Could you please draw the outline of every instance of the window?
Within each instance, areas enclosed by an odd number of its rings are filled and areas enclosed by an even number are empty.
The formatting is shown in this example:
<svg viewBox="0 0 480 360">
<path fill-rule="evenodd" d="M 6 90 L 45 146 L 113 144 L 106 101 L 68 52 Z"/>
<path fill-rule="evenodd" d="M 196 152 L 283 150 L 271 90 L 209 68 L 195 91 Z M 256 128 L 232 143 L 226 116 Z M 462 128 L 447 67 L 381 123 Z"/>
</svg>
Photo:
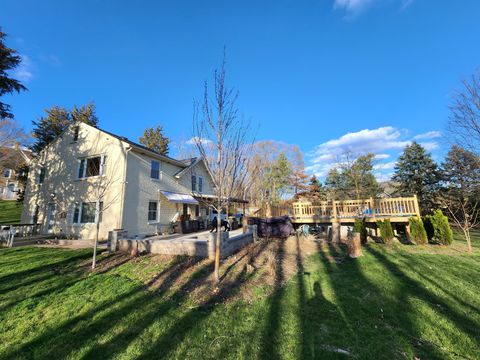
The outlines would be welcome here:
<svg viewBox="0 0 480 360">
<path fill-rule="evenodd" d="M 74 142 L 78 141 L 80 128 L 79 126 L 75 126 L 74 130 L 73 139 Z"/>
<path fill-rule="evenodd" d="M 98 212 L 98 222 L 100 223 L 102 222 L 103 202 L 83 202 L 80 204 L 75 204 L 73 208 L 72 219 L 72 223 L 75 224 L 95 223 L 97 214 Z"/>
<path fill-rule="evenodd" d="M 36 205 L 35 206 L 32 218 L 32 222 L 33 224 L 37 224 L 38 222 L 39 211 L 39 207 L 40 206 Z"/>
<path fill-rule="evenodd" d="M 156 222 L 158 218 L 157 213 L 158 213 L 157 211 L 158 203 L 154 201 L 150 201 L 148 205 L 148 221 L 151 222 Z"/>
<path fill-rule="evenodd" d="M 78 179 L 89 177 L 98 176 L 104 173 L 105 170 L 106 156 L 102 155 L 103 156 L 97 156 L 89 158 L 80 159 L 79 163 L 78 172 Z"/>
<path fill-rule="evenodd" d="M 197 179 L 195 175 L 193 175 L 191 176 L 191 180 L 192 186 L 191 184 L 192 191 L 196 191 L 197 186 L 196 185 L 197 181 L 196 181 Z"/>
<path fill-rule="evenodd" d="M 196 205 L 195 210 L 195 217 L 199 217 L 200 210 L 199 205 Z"/>
<path fill-rule="evenodd" d="M 86 202 L 82 203 L 80 221 L 82 223 L 93 223 L 95 222 L 96 208 L 96 204 L 97 203 L 93 202 L 84 203 Z"/>
<path fill-rule="evenodd" d="M 5 168 L 3 171 L 3 177 L 8 178 L 10 178 L 11 174 L 11 169 Z"/>
<path fill-rule="evenodd" d="M 76 224 L 78 224 L 80 221 L 80 207 L 77 203 L 74 207 L 73 213 L 73 217 L 72 222 Z"/>
<path fill-rule="evenodd" d="M 39 172 L 38 179 L 38 183 L 41 184 L 44 182 L 45 176 L 45 167 L 41 167 Z"/>
<path fill-rule="evenodd" d="M 160 163 L 157 161 L 153 161 L 152 159 L 151 164 L 151 178 L 154 179 L 159 179 L 160 169 Z"/>
<path fill-rule="evenodd" d="M 198 192 L 202 193 L 203 191 L 203 179 L 202 177 L 198 177 Z"/>
</svg>

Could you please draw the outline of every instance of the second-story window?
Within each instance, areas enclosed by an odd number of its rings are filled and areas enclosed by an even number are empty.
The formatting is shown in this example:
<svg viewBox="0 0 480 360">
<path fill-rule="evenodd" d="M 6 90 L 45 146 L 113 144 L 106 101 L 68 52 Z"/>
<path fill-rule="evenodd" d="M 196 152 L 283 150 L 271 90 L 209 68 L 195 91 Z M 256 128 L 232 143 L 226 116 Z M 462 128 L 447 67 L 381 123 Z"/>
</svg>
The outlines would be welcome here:
<svg viewBox="0 0 480 360">
<path fill-rule="evenodd" d="M 75 126 L 74 128 L 73 139 L 74 142 L 78 141 L 79 137 L 80 126 L 79 128 L 79 126 Z"/>
<path fill-rule="evenodd" d="M 191 187 L 192 191 L 197 191 L 197 177 L 194 175 L 192 175 L 191 178 Z"/>
<path fill-rule="evenodd" d="M 44 182 L 45 178 L 45 171 L 46 173 L 45 167 L 41 167 L 39 172 L 38 179 L 38 183 L 41 184 Z"/>
<path fill-rule="evenodd" d="M 202 177 L 198 177 L 198 192 L 201 193 L 203 192 L 203 179 Z"/>
<path fill-rule="evenodd" d="M 152 159 L 151 164 L 151 173 L 150 175 L 152 179 L 159 179 L 160 171 L 160 163 L 157 161 L 153 161 Z"/>
<path fill-rule="evenodd" d="M 104 173 L 105 164 L 106 156 L 96 156 L 88 158 L 80 159 L 79 163 L 78 172 L 78 179 L 84 178 L 98 176 Z"/>
<path fill-rule="evenodd" d="M 3 171 L 3 177 L 8 178 L 10 178 L 11 174 L 11 169 L 5 168 Z"/>
</svg>

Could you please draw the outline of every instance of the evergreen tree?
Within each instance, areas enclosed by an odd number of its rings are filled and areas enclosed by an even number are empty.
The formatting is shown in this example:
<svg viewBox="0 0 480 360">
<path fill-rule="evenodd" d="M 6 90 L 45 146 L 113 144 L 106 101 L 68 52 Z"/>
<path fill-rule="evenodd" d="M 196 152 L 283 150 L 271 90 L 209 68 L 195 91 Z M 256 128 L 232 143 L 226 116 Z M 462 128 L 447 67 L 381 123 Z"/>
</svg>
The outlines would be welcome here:
<svg viewBox="0 0 480 360">
<path fill-rule="evenodd" d="M 146 128 L 144 131 L 143 136 L 139 138 L 140 143 L 144 145 L 148 148 L 163 155 L 167 155 L 169 151 L 169 145 L 170 141 L 168 137 L 163 134 L 163 129 L 161 125 L 159 125 L 155 128 Z"/>
<path fill-rule="evenodd" d="M 32 131 L 32 134 L 35 141 L 31 148 L 32 151 L 38 153 L 46 146 L 55 139 L 71 124 L 78 121 L 94 126 L 98 126 L 98 119 L 95 113 L 95 105 L 91 103 L 79 108 L 75 106 L 71 111 L 59 106 L 55 106 L 49 109 L 45 110 L 46 116 L 41 117 L 38 121 L 32 121 L 34 127 Z"/>
<path fill-rule="evenodd" d="M 314 174 L 310 179 L 310 181 L 308 185 L 308 197 L 312 199 L 311 200 L 315 201 L 319 201 L 327 199 L 326 198 L 326 193 L 325 189 L 322 185 L 322 184 Z"/>
<path fill-rule="evenodd" d="M 280 201 L 282 197 L 288 190 L 290 183 L 289 179 L 290 179 L 292 172 L 292 166 L 287 157 L 285 152 L 281 152 L 277 158 L 273 162 L 269 167 L 266 172 L 264 177 L 265 187 L 269 189 L 270 193 L 270 198 L 274 204 Z"/>
<path fill-rule="evenodd" d="M 6 46 L 5 43 L 6 34 L 0 30 L 0 97 L 14 92 L 18 92 L 26 90 L 26 87 L 17 80 L 10 77 L 9 71 L 13 70 L 21 64 L 21 58 L 16 51 Z M 0 101 L 0 120 L 14 117 L 10 110 L 10 106 Z"/>
<path fill-rule="evenodd" d="M 345 179 L 345 187 L 350 198 L 361 199 L 365 199 L 371 197 L 376 197 L 381 190 L 373 173 L 373 164 L 374 154 L 366 154 L 359 157 L 351 163 L 347 164 L 342 167 L 342 175 Z"/>
<path fill-rule="evenodd" d="M 328 195 L 331 199 L 340 200 L 346 198 L 345 193 L 345 179 L 340 172 L 336 168 L 332 168 L 328 173 L 325 182 L 325 186 L 327 190 Z"/>
<path fill-rule="evenodd" d="M 325 183 L 330 197 L 336 200 L 353 199 L 363 199 L 371 197 L 376 197 L 381 190 L 373 173 L 373 163 L 374 153 L 360 156 L 354 160 L 346 158 L 339 167 L 340 171 L 336 168 L 331 169 L 328 174 Z"/>
<path fill-rule="evenodd" d="M 439 189 L 439 177 L 438 168 L 431 156 L 420 144 L 414 142 L 410 145 L 406 146 L 403 153 L 399 158 L 395 168 L 395 172 L 392 179 L 396 184 L 396 191 L 402 196 L 411 196 L 415 194 L 418 196 L 419 205 L 422 213 L 430 213 L 435 206 L 435 199 Z"/>
<path fill-rule="evenodd" d="M 446 185 L 446 190 L 453 196 L 457 197 L 462 201 L 466 199 L 478 199 L 480 195 L 480 157 L 474 153 L 464 149 L 454 144 L 448 153 L 442 166 L 442 179 Z"/>
</svg>

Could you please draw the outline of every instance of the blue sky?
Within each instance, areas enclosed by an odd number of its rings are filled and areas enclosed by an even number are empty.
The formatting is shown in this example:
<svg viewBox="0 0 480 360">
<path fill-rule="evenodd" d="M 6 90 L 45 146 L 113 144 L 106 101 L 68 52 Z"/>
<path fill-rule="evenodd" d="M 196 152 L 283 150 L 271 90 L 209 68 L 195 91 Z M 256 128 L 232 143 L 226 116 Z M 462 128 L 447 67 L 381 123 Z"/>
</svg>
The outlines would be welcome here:
<svg viewBox="0 0 480 360">
<path fill-rule="evenodd" d="M 201 98 L 203 83 L 221 61 L 223 46 L 227 47 L 228 82 L 240 91 L 239 106 L 243 114 L 259 126 L 256 139 L 271 139 L 299 145 L 305 153 L 308 170 L 322 176 L 341 153 L 350 149 L 376 152 L 379 179 L 388 176 L 399 152 L 414 138 L 423 143 L 440 159 L 449 139 L 442 137 L 447 119 L 450 97 L 461 81 L 480 66 L 480 28 L 478 20 L 480 0 L 420 0 L 212 1 L 126 1 L 111 0 L 53 1 L 0 0 L 0 25 L 9 36 L 6 42 L 22 54 L 25 62 L 15 74 L 26 83 L 30 91 L 4 99 L 12 106 L 17 118 L 28 130 L 45 108 L 55 105 L 68 106 L 95 101 L 101 127 L 136 140 L 145 127 L 161 123 L 170 137 L 177 143 L 191 138 L 193 98 Z"/>
</svg>

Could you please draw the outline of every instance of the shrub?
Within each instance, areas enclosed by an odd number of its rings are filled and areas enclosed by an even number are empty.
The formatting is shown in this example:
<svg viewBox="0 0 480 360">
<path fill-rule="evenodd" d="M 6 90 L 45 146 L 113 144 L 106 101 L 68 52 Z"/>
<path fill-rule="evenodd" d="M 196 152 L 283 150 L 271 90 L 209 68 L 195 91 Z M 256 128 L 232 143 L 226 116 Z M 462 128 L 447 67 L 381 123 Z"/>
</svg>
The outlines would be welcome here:
<svg viewBox="0 0 480 360">
<path fill-rule="evenodd" d="M 417 244 L 426 244 L 427 242 L 427 235 L 422 219 L 419 217 L 411 217 L 409 220 L 410 232 L 410 236 L 411 240 L 415 242 Z"/>
<path fill-rule="evenodd" d="M 423 223 L 426 233 L 427 237 L 429 241 L 433 239 L 434 237 L 434 229 L 432 217 L 431 215 L 427 215 L 423 217 L 422 218 Z"/>
<path fill-rule="evenodd" d="M 443 245 L 450 245 L 453 241 L 453 233 L 450 226 L 448 219 L 443 213 L 440 209 L 437 209 L 431 218 L 433 226 L 434 233 L 433 237 Z"/>
<path fill-rule="evenodd" d="M 380 234 L 382 239 L 384 243 L 388 243 L 394 238 L 394 234 L 393 229 L 391 223 L 389 219 L 382 220 L 384 221 L 378 220 L 377 223 L 376 223 L 380 230 Z"/>
<path fill-rule="evenodd" d="M 360 219 L 356 219 L 354 225 L 354 230 L 353 228 L 354 233 L 359 233 L 361 241 L 364 245 L 367 241 L 367 232 L 366 221 L 364 217 L 363 219 L 359 220 Z"/>
</svg>

